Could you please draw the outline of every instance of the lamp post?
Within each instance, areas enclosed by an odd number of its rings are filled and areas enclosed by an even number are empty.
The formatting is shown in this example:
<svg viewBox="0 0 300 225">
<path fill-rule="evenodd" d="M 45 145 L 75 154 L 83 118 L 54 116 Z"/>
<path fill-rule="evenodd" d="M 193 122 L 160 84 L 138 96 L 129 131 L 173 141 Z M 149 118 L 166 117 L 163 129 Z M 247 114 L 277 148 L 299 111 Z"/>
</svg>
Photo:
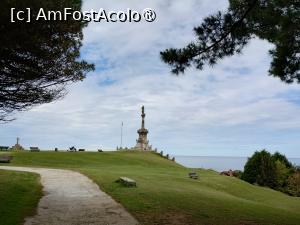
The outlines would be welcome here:
<svg viewBox="0 0 300 225">
<path fill-rule="evenodd" d="M 121 127 L 121 148 L 122 148 L 123 134 L 123 122 L 122 120 Z"/>
</svg>

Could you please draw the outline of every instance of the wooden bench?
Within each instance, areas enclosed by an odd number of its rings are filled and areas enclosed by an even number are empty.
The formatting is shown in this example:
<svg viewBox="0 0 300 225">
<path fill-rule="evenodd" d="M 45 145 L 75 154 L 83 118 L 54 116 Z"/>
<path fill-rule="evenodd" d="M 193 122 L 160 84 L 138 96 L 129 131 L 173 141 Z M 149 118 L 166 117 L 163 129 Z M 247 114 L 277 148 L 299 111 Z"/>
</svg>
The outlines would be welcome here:
<svg viewBox="0 0 300 225">
<path fill-rule="evenodd" d="M 195 172 L 191 172 L 188 174 L 190 178 L 194 179 L 198 179 L 198 174 Z"/>
<path fill-rule="evenodd" d="M 13 156 L 7 155 L 0 155 L 0 163 L 9 163 L 13 158 Z"/>
<path fill-rule="evenodd" d="M 7 146 L 0 146 L 0 151 L 8 151 L 9 149 L 9 147 Z"/>
<path fill-rule="evenodd" d="M 120 183 L 127 187 L 137 187 L 136 182 L 135 180 L 134 182 L 134 180 L 127 177 L 120 177 L 116 182 Z"/>
<path fill-rule="evenodd" d="M 33 152 L 40 152 L 40 149 L 37 147 L 30 147 L 30 151 Z"/>
<path fill-rule="evenodd" d="M 79 152 L 84 152 L 86 150 L 84 149 L 78 149 Z"/>
</svg>

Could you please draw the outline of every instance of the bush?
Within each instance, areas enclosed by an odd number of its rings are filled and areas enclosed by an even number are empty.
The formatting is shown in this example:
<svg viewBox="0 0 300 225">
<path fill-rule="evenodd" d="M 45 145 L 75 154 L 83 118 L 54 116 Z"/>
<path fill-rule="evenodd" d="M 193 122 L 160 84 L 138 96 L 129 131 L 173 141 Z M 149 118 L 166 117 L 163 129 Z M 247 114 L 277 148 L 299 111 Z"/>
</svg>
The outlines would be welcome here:
<svg viewBox="0 0 300 225">
<path fill-rule="evenodd" d="M 298 171 L 296 172 L 289 177 L 287 183 L 287 191 L 290 195 L 300 197 L 300 172 Z"/>
<path fill-rule="evenodd" d="M 236 170 L 234 171 L 233 172 L 233 176 L 238 178 L 241 179 L 243 172 L 240 170 Z"/>
<path fill-rule="evenodd" d="M 276 189 L 283 191 L 287 184 L 287 181 L 289 176 L 292 172 L 293 171 L 289 168 L 287 168 L 285 163 L 279 160 L 278 159 L 275 163 L 276 167 L 276 172 L 275 170 L 276 176 Z"/>
</svg>

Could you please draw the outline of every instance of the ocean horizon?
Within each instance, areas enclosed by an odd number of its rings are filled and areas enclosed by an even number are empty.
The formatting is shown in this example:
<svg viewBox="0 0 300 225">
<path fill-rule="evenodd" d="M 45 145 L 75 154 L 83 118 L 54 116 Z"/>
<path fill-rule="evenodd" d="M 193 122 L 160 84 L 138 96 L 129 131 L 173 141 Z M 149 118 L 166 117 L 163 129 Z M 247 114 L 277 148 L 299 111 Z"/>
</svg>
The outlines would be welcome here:
<svg viewBox="0 0 300 225">
<path fill-rule="evenodd" d="M 220 156 L 174 156 L 177 163 L 178 163 L 186 167 L 193 168 L 197 168 L 212 169 L 219 172 L 231 169 L 232 170 L 241 170 L 243 171 L 245 163 L 247 162 L 248 157 L 240 157 Z M 300 166 L 300 158 L 288 158 L 290 162 L 297 166 Z"/>
</svg>

